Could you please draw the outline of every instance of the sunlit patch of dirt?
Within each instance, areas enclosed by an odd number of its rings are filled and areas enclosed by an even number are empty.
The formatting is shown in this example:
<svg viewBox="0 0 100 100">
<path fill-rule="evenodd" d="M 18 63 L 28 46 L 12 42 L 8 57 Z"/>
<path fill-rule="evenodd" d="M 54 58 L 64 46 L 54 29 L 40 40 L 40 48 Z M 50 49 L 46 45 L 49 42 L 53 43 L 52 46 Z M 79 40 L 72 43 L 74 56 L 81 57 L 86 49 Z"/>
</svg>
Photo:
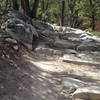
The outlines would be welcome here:
<svg viewBox="0 0 100 100">
<path fill-rule="evenodd" d="M 5 41 L 5 39 L 0 39 L 0 99 L 3 100 L 67 100 L 65 99 L 70 100 L 72 99 L 69 93 L 65 90 L 63 88 L 61 84 L 61 81 L 63 77 L 67 77 L 67 76 L 80 79 L 84 81 L 88 82 L 94 85 L 100 85 L 100 80 L 99 73 L 100 71 L 99 66 L 78 65 L 69 63 L 62 62 L 59 58 L 58 56 L 51 56 L 53 57 L 43 54 L 38 54 L 34 52 L 27 50 L 24 46 L 19 43 L 13 43 Z M 18 49 L 14 48 L 14 46 L 18 46 Z"/>
</svg>

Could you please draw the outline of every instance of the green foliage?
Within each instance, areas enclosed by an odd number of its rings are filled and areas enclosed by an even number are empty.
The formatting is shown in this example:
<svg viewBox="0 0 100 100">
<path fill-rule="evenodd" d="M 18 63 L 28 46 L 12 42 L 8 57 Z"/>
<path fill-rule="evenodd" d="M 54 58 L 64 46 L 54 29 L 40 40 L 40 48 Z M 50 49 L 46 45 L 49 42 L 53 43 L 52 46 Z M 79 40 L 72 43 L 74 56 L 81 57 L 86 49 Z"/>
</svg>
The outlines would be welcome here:
<svg viewBox="0 0 100 100">
<path fill-rule="evenodd" d="M 44 4 L 45 11 L 42 10 L 42 5 L 41 3 L 38 9 L 38 18 L 44 21 L 52 22 L 53 23 L 57 23 L 57 22 L 59 18 L 58 14 L 59 12 L 59 5 L 57 1 L 58 0 L 52 1 L 52 0 L 50 1 L 52 2 L 47 2 L 47 0 L 43 0 L 45 1 Z M 47 3 L 48 3 L 48 7 L 47 8 Z"/>
<path fill-rule="evenodd" d="M 100 37 L 100 32 L 98 32 L 91 29 L 93 28 L 89 28 L 84 31 L 86 31 L 91 33 L 99 37 Z"/>
<path fill-rule="evenodd" d="M 91 18 L 94 13 L 95 17 L 95 20 L 97 20 L 95 21 L 100 20 L 100 0 L 92 0 L 93 4 L 91 7 L 90 0 L 65 0 L 66 4 L 65 2 L 65 9 L 64 13 L 65 17 L 64 19 L 65 25 L 69 25 L 67 24 L 69 20 L 69 19 L 76 25 L 80 25 L 80 24 L 84 25 L 85 24 L 90 25 L 91 23 L 92 18 L 91 20 Z M 58 25 L 60 21 L 58 20 L 60 20 L 61 10 L 60 12 L 61 8 L 61 0 L 40 0 L 39 6 L 38 9 L 37 18 L 41 20 L 46 21 L 53 23 L 58 23 Z M 1 0 L 0 9 L 6 9 L 11 8 L 12 4 L 12 2 L 11 2 L 12 0 Z M 34 0 L 29 0 L 30 2 L 30 6 L 32 7 Z M 18 0 L 19 2 L 20 5 L 20 0 Z M 21 6 L 20 9 L 21 11 Z M 74 11 L 71 11 L 72 10 Z M 75 24 L 76 23 L 78 24 Z"/>
</svg>

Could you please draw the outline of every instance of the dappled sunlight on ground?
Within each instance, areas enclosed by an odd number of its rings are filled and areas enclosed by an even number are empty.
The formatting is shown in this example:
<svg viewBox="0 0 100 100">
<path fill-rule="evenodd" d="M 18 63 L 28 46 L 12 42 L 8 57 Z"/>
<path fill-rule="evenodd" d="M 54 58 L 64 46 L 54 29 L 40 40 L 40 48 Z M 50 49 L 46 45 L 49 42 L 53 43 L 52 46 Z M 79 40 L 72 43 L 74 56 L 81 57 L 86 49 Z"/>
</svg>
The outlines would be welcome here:
<svg viewBox="0 0 100 100">
<path fill-rule="evenodd" d="M 32 99 L 37 100 L 64 100 L 67 98 L 65 97 L 61 94 L 60 95 L 61 88 L 58 89 L 56 86 L 56 84 L 53 78 L 54 78 L 51 74 L 44 71 L 40 69 L 36 66 L 27 61 L 26 61 L 22 59 L 18 59 L 20 60 L 16 60 L 13 62 L 17 64 L 17 67 L 10 66 L 5 63 L 5 64 L 0 66 L 0 97 L 3 100 L 10 98 L 8 99 L 13 100 L 34 100 Z M 1 58 L 0 60 L 1 62 Z"/>
<path fill-rule="evenodd" d="M 44 54 L 38 54 L 31 52 L 26 52 L 23 47 L 22 49 L 24 50 L 15 51 L 12 49 L 11 48 L 11 44 L 6 44 L 4 48 L 2 44 L 2 49 L 0 49 L 0 91 L 0 100 L 67 100 L 71 100 L 70 94 L 69 94 L 65 91 L 64 90 L 61 84 L 62 78 L 67 76 L 83 80 L 84 81 L 88 82 L 95 85 L 100 85 L 99 68 L 98 66 L 81 65 L 63 62 L 62 61 L 59 57 L 52 56 L 48 56 Z"/>
<path fill-rule="evenodd" d="M 58 72 L 58 73 L 62 72 L 66 72 L 68 74 L 73 74 L 71 73 L 81 76 L 83 76 L 95 79 L 98 79 L 99 81 L 100 77 L 99 75 L 100 71 L 96 68 L 96 66 L 83 65 L 79 65 L 68 63 L 63 62 L 59 60 L 51 61 L 37 61 L 37 62 L 33 60 L 29 60 L 31 63 L 37 65 L 40 69 L 51 72 Z"/>
</svg>

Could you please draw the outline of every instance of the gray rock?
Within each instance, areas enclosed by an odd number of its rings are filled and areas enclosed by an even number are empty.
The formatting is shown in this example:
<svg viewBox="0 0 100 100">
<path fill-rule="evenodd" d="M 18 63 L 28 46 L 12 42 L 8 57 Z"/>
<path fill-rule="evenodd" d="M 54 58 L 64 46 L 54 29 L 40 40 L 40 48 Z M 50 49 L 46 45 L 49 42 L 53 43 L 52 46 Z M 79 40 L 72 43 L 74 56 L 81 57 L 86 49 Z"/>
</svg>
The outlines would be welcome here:
<svg viewBox="0 0 100 100">
<path fill-rule="evenodd" d="M 20 12 L 19 12 L 12 10 L 7 10 L 9 11 L 5 12 L 5 19 L 7 20 L 4 20 L 1 26 L 2 33 L 1 31 L 0 33 L 0 37 L 5 37 L 9 36 L 16 40 L 17 40 L 17 41 L 22 43 L 30 49 L 31 48 L 32 48 L 32 42 L 33 38 L 38 38 L 39 36 L 39 34 L 38 34 L 36 29 L 34 27 L 32 21 L 33 20 L 26 15 Z M 30 46 L 31 44 L 31 47 Z"/>
<path fill-rule="evenodd" d="M 6 37 L 5 41 L 10 42 L 16 44 L 17 44 L 17 41 L 15 39 L 7 38 Z"/>
<path fill-rule="evenodd" d="M 31 18 L 30 18 L 26 15 L 22 13 L 15 10 L 9 10 L 7 14 L 8 17 L 11 18 L 17 18 L 25 22 L 25 23 L 32 24 L 32 22 Z"/>
<path fill-rule="evenodd" d="M 45 30 L 50 31 L 54 31 L 52 27 L 47 23 L 39 20 L 34 20 L 33 18 L 32 22 L 34 27 L 38 30 L 45 31 Z"/>
<path fill-rule="evenodd" d="M 88 87 L 78 88 L 73 94 L 73 99 L 78 99 L 91 100 L 100 100 L 100 87 L 92 86 Z"/>
<path fill-rule="evenodd" d="M 54 42 L 53 45 L 54 47 L 61 48 L 71 49 L 75 49 L 77 45 L 78 44 L 76 44 L 73 42 L 65 40 L 58 40 Z"/>
<path fill-rule="evenodd" d="M 88 41 L 81 43 L 77 48 L 77 50 L 84 51 L 99 51 L 100 49 L 100 43 L 96 42 L 86 42 Z"/>
<path fill-rule="evenodd" d="M 68 55 L 70 54 L 65 54 L 64 56 L 60 58 L 63 62 L 71 63 L 85 65 L 100 65 L 100 63 L 96 60 L 96 56 L 93 55 L 88 53 L 84 54 L 80 53 L 82 54 L 72 54 Z M 98 59 L 98 56 L 97 57 Z M 100 58 L 99 59 L 100 61 Z"/>
<path fill-rule="evenodd" d="M 13 45 L 14 50 L 18 51 L 19 49 L 19 48 L 16 44 L 14 47 Z"/>
<path fill-rule="evenodd" d="M 53 55 L 62 56 L 63 56 L 64 52 L 63 52 L 60 50 L 53 50 Z"/>
<path fill-rule="evenodd" d="M 50 48 L 38 47 L 37 48 L 36 47 L 34 51 L 38 53 L 46 54 L 49 55 L 53 55 L 62 56 L 63 54 L 64 53 L 59 50 L 55 50 Z"/>
<path fill-rule="evenodd" d="M 28 24 L 21 20 L 17 18 L 11 18 L 13 19 L 9 19 L 2 25 L 5 26 L 5 30 L 7 33 L 8 34 L 14 38 L 15 39 L 22 42 L 24 44 L 31 44 L 32 46 L 32 41 L 34 37 L 32 36 L 34 36 L 38 37 L 38 33 L 37 33 L 35 28 L 30 24 Z"/>
<path fill-rule="evenodd" d="M 77 54 L 77 51 L 72 49 L 65 49 L 64 52 L 64 54 Z"/>
<path fill-rule="evenodd" d="M 8 37 L 11 36 L 7 34 L 4 30 L 0 29 L 0 37 Z M 3 28 L 2 25 L 1 28 Z"/>
<path fill-rule="evenodd" d="M 53 49 L 40 47 L 37 47 L 37 49 L 36 47 L 34 51 L 38 53 L 46 54 L 49 55 L 53 55 Z"/>
<path fill-rule="evenodd" d="M 66 88 L 76 90 L 77 88 L 82 87 L 86 85 L 86 83 L 80 80 L 74 78 L 68 77 L 63 77 L 62 82 L 62 86 Z"/>
</svg>

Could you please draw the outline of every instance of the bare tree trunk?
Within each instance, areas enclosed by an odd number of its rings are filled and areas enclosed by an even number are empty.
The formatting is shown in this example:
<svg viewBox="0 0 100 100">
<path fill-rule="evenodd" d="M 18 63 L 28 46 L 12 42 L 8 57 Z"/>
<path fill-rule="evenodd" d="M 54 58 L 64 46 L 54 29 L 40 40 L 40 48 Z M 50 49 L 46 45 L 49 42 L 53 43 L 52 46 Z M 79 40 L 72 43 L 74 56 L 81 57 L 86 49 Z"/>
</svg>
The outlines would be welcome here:
<svg viewBox="0 0 100 100">
<path fill-rule="evenodd" d="M 76 27 L 78 19 L 78 9 L 76 10 L 75 8 L 76 4 L 76 0 L 67 0 L 68 11 L 69 11 L 67 18 L 67 25 L 70 27 Z M 79 3 L 80 3 L 80 2 L 79 1 Z"/>
<path fill-rule="evenodd" d="M 89 0 L 91 8 L 91 14 L 92 12 L 91 19 L 91 26 L 94 31 L 95 29 L 95 14 L 94 5 L 92 0 Z"/>
<path fill-rule="evenodd" d="M 50 1 L 51 0 L 47 0 L 47 1 L 46 5 L 45 10 L 48 10 L 49 5 Z"/>
<path fill-rule="evenodd" d="M 95 30 L 95 17 L 93 13 L 92 17 L 92 21 L 91 23 L 92 25 L 92 29 Z"/>
<path fill-rule="evenodd" d="M 15 10 L 19 10 L 19 7 L 18 0 L 12 0 L 13 8 Z M 7 4 L 8 2 L 8 0 L 7 0 Z"/>
<path fill-rule="evenodd" d="M 45 7 L 44 0 L 41 1 L 42 7 L 41 7 L 44 14 L 45 10 Z"/>
<path fill-rule="evenodd" d="M 31 17 L 31 12 L 29 2 L 29 0 L 21 0 L 21 6 L 23 10 L 24 13 L 30 17 Z"/>
<path fill-rule="evenodd" d="M 32 18 L 36 18 L 38 6 L 39 4 L 39 0 L 35 0 L 33 4 L 32 11 L 31 12 L 31 16 Z"/>
<path fill-rule="evenodd" d="M 65 5 L 65 0 L 62 0 L 61 3 L 61 20 L 60 25 L 63 26 L 64 26 L 64 17 Z"/>
</svg>

